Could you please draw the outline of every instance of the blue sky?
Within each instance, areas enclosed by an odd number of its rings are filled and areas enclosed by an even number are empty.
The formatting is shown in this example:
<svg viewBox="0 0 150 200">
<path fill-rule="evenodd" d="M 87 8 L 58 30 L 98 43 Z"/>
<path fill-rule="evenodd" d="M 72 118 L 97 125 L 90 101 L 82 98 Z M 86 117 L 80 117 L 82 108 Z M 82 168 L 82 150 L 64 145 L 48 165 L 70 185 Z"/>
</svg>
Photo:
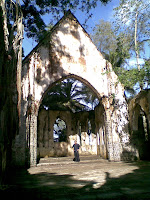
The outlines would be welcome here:
<svg viewBox="0 0 150 200">
<path fill-rule="evenodd" d="M 95 25 L 96 24 L 98 23 L 100 19 L 105 19 L 103 20 L 109 21 L 113 20 L 113 8 L 117 7 L 119 4 L 119 0 L 113 0 L 110 2 L 106 4 L 108 5 L 104 6 L 100 1 L 98 4 L 96 8 L 90 11 L 94 14 L 93 15 L 92 18 L 89 19 L 87 23 L 87 26 L 86 31 L 90 34 L 92 31 Z M 24 51 L 25 56 L 35 47 L 37 43 L 33 40 L 28 38 L 24 35 L 23 45 Z M 82 25 L 84 23 L 87 16 L 82 12 L 78 10 L 77 11 L 73 13 Z M 48 25 L 52 16 L 50 15 L 45 15 L 43 19 L 44 19 L 45 23 Z"/>
<path fill-rule="evenodd" d="M 103 19 L 106 21 L 111 21 L 115 20 L 113 18 L 114 13 L 113 9 L 118 6 L 119 6 L 119 0 L 112 0 L 112 1 L 106 4 L 106 6 L 105 6 L 100 2 L 98 2 L 98 4 L 96 8 L 91 10 L 91 13 L 93 13 L 93 16 L 88 20 L 86 30 L 89 34 L 91 34 L 93 29 L 95 26 L 99 21 L 99 20 Z M 25 56 L 35 47 L 37 43 L 32 39 L 26 38 L 25 34 L 24 37 L 23 44 L 24 52 Z M 83 23 L 84 25 L 85 20 L 87 17 L 87 15 L 79 10 L 77 10 L 73 13 L 82 25 Z M 52 19 L 52 16 L 47 14 L 43 18 L 45 22 L 47 25 L 49 24 L 51 19 Z M 150 56 L 150 49 L 148 45 L 145 46 L 145 50 L 144 57 L 145 55 L 148 59 Z M 129 65 L 132 66 L 136 63 L 136 61 L 134 57 L 129 60 Z M 145 60 L 141 59 L 138 61 L 142 64 L 145 62 L 143 61 Z M 55 24 L 57 22 L 56 20 Z"/>
</svg>

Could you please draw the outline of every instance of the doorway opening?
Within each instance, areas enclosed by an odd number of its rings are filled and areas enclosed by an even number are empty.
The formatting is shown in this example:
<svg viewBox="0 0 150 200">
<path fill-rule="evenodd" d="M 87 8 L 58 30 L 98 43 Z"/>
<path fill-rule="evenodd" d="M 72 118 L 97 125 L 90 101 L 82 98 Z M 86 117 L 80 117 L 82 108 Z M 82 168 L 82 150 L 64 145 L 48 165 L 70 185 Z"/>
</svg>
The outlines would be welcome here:
<svg viewBox="0 0 150 200">
<path fill-rule="evenodd" d="M 104 120 L 99 119 L 99 112 L 104 112 L 103 106 L 94 90 L 92 90 L 92 86 L 82 82 L 82 80 L 79 80 L 73 77 L 70 77 L 59 81 L 54 84 L 49 89 L 45 94 L 39 109 L 38 122 L 38 152 L 40 156 L 42 151 L 42 157 L 48 156 L 66 156 L 73 155 L 73 151 L 72 147 L 76 139 L 80 146 L 80 155 L 98 155 L 101 153 L 97 149 L 97 145 L 100 145 L 97 141 L 97 137 L 101 137 L 98 129 L 102 126 L 106 126 L 104 124 Z M 41 128 L 41 124 L 46 124 Z M 41 115 L 45 116 L 46 121 L 43 116 Z M 103 113 L 100 114 L 103 116 Z M 64 149 L 64 153 L 62 153 Z M 98 128 L 97 124 L 98 122 Z"/>
</svg>

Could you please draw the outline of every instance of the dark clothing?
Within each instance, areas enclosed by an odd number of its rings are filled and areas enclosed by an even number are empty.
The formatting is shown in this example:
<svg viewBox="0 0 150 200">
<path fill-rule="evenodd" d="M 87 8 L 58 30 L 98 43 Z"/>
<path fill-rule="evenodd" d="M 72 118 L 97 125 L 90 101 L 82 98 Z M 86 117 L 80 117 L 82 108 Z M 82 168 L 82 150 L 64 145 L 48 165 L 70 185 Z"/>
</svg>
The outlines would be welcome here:
<svg viewBox="0 0 150 200">
<path fill-rule="evenodd" d="M 76 143 L 76 144 L 73 145 L 74 151 L 77 151 L 80 147 L 80 145 Z"/>
<path fill-rule="evenodd" d="M 75 162 L 79 162 L 80 160 L 79 156 L 79 152 L 78 151 L 74 151 L 74 158 L 75 156 L 74 160 Z"/>
<path fill-rule="evenodd" d="M 74 157 L 75 155 L 74 161 L 79 162 L 80 161 L 79 154 L 78 149 L 79 151 L 80 145 L 76 143 L 76 144 L 73 145 L 74 151 Z"/>
</svg>

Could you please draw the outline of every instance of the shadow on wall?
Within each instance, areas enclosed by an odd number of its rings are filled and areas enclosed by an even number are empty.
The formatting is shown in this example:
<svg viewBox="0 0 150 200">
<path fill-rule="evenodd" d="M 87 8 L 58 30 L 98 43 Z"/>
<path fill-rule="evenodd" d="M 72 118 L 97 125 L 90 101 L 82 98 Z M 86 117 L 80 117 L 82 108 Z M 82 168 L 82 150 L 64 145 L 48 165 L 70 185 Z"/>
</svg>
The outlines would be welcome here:
<svg viewBox="0 0 150 200">
<path fill-rule="evenodd" d="M 135 171 L 134 169 L 133 173 L 129 173 L 121 176 L 117 178 L 112 178 L 109 172 L 105 172 L 105 182 L 103 186 L 95 187 L 97 183 L 93 181 L 87 181 L 74 179 L 74 176 L 69 174 L 62 175 L 58 175 L 55 173 L 50 173 L 42 172 L 37 174 L 31 175 L 26 171 L 20 171 L 12 172 L 13 176 L 10 181 L 10 185 L 4 188 L 0 188 L 0 193 L 5 196 L 6 199 L 10 197 L 16 200 L 22 199 L 28 199 L 29 197 L 33 200 L 44 200 L 48 199 L 53 200 L 53 199 L 62 200 L 66 199 L 69 200 L 80 200 L 84 199 L 88 200 L 95 199 L 93 200 L 102 199 L 129 199 L 136 199 L 141 200 L 146 199 L 150 199 L 150 192 L 149 188 L 150 184 L 150 162 L 140 162 L 136 163 L 132 163 L 128 165 L 139 167 Z M 97 174 L 100 178 L 99 183 L 101 180 L 101 175 Z"/>
<path fill-rule="evenodd" d="M 57 31 L 61 32 L 64 35 L 70 35 L 79 42 L 79 46 L 77 50 L 80 52 L 79 64 L 83 65 L 86 62 L 84 58 L 85 54 L 85 45 L 83 44 L 82 43 L 79 30 L 78 29 L 79 24 L 74 21 L 75 20 L 71 21 L 65 20 L 62 22 L 60 21 L 59 23 L 55 25 L 53 29 L 52 29 L 49 37 L 44 38 L 41 42 L 33 51 L 33 52 L 37 52 L 39 56 L 38 55 L 39 64 L 37 67 L 36 78 L 35 76 L 35 81 L 38 85 L 46 87 L 45 86 L 45 84 L 48 88 L 49 81 L 49 77 L 53 79 L 55 81 L 54 82 L 58 80 L 64 76 L 65 77 L 69 73 L 65 71 L 62 66 L 61 59 L 65 57 L 67 60 L 67 62 L 74 63 L 74 55 L 72 54 L 70 49 L 68 49 L 68 45 L 64 45 L 61 40 L 63 39 L 57 35 Z M 50 60 L 49 65 L 45 66 L 45 55 L 41 55 L 43 54 L 42 52 L 43 48 L 47 49 L 49 53 L 49 54 L 46 59 Z M 72 19 L 72 15 L 68 17 L 68 18 Z M 42 68 L 45 69 L 42 73 Z M 69 27 L 67 26 L 69 23 Z"/>
</svg>

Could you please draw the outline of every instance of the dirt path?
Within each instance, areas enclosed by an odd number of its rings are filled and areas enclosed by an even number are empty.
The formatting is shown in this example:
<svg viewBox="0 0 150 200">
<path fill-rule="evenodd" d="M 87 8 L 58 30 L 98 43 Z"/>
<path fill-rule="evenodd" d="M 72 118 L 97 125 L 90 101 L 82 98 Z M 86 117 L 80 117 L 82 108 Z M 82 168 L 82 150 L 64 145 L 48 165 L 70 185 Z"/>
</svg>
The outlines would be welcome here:
<svg viewBox="0 0 150 200">
<path fill-rule="evenodd" d="M 7 191 L 9 195 L 13 196 L 17 199 L 26 199 L 30 197 L 32 199 L 62 199 L 71 200 L 86 199 L 84 200 L 93 199 L 150 199 L 150 162 L 138 162 L 134 163 L 114 162 L 109 162 L 100 158 L 96 156 L 87 156 L 85 157 L 81 157 L 81 162 L 77 163 L 73 162 L 71 157 L 57 158 L 53 158 L 41 159 L 37 167 L 30 168 L 26 171 L 17 171 L 13 174 L 13 178 L 11 180 L 11 187 L 7 190 L 3 190 L 3 194 Z"/>
</svg>

